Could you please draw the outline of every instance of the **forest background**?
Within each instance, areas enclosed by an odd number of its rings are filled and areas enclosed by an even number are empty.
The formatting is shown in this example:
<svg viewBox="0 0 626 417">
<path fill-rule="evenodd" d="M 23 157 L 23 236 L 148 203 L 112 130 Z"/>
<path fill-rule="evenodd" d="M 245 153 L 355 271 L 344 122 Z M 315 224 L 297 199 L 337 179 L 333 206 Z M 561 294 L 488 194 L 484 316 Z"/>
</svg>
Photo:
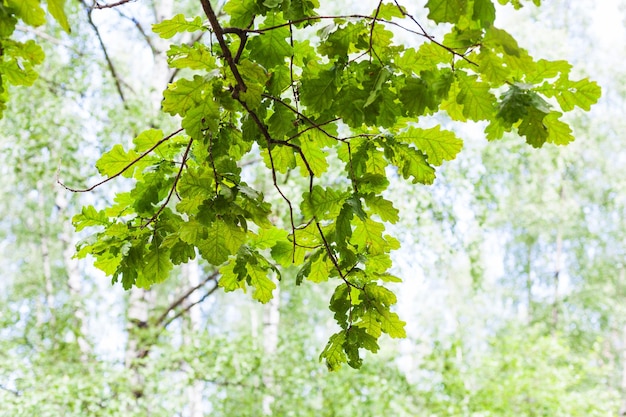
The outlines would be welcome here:
<svg viewBox="0 0 626 417">
<path fill-rule="evenodd" d="M 261 305 L 242 293 L 222 293 L 213 270 L 199 261 L 175 268 L 172 278 L 146 292 L 125 292 L 93 267 L 93 261 L 74 258 L 77 239 L 70 219 L 86 204 L 103 205 L 125 181 L 85 194 L 73 194 L 57 185 L 57 170 L 67 184 L 92 184 L 99 155 L 117 143 L 127 143 L 146 126 L 163 124 L 158 109 L 168 77 L 162 42 L 149 28 L 171 11 L 196 14 L 197 2 L 153 1 L 131 2 L 120 8 L 97 10 L 80 1 L 67 4 L 73 33 L 69 36 L 53 24 L 44 29 L 19 26 L 20 37 L 37 39 L 47 53 L 37 82 L 29 88 L 11 88 L 11 101 L 0 123 L 3 217 L 0 223 L 2 267 L 0 311 L 0 416 L 209 415 L 396 416 L 597 416 L 622 415 L 626 396 L 625 242 L 626 164 L 623 142 L 626 82 L 621 60 L 626 55 L 625 4 L 619 1 L 551 1 L 538 8 L 529 3 L 520 11 L 499 7 L 497 25 L 507 28 L 534 57 L 569 60 L 582 78 L 588 76 L 602 86 L 603 96 L 590 112 L 568 115 L 577 140 L 565 147 L 549 145 L 534 150 L 513 134 L 489 144 L 477 123 L 463 126 L 464 152 L 443 166 L 433 187 L 395 182 L 387 194 L 403 215 L 390 231 L 401 240 L 403 249 L 393 252 L 394 273 L 405 281 L 392 287 L 399 295 L 397 312 L 407 323 L 407 339 L 381 339 L 381 351 L 366 357 L 360 371 L 344 367 L 330 374 L 317 358 L 335 326 L 326 306 L 333 287 L 305 285 L 295 288 L 295 271 L 287 270 L 271 303 Z M 344 4 L 351 9 L 369 14 L 376 4 Z M 257 162 L 250 160 L 252 177 Z"/>
</svg>

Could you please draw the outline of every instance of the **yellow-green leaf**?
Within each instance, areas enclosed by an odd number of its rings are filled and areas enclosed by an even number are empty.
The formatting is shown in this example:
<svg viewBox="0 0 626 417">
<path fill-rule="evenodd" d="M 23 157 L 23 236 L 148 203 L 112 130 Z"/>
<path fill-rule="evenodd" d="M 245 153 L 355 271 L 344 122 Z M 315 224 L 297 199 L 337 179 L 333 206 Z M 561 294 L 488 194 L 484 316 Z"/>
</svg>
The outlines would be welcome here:
<svg viewBox="0 0 626 417">
<path fill-rule="evenodd" d="M 70 33 L 71 31 L 69 23 L 67 19 L 67 16 L 64 10 L 65 0 L 47 0 L 48 10 L 55 19 L 63 29 L 65 32 Z"/>
</svg>

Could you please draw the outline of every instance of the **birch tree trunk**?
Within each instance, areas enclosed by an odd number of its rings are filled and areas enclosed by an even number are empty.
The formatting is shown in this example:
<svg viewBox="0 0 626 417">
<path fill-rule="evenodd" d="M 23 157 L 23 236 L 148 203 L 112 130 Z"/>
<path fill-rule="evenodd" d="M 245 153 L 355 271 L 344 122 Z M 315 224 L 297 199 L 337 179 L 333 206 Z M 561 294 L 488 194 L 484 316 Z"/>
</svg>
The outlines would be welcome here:
<svg viewBox="0 0 626 417">
<path fill-rule="evenodd" d="M 264 307 L 263 336 L 263 349 L 265 359 L 270 362 L 276 360 L 279 334 L 280 314 L 280 287 L 279 282 L 274 276 L 273 280 L 276 285 L 273 297 Z M 272 406 L 276 399 L 278 385 L 275 380 L 273 370 L 275 366 L 264 366 L 263 369 L 262 379 L 265 390 L 262 401 L 262 410 L 264 415 L 273 415 Z"/>
<path fill-rule="evenodd" d="M 136 399 L 143 397 L 145 388 L 145 381 L 141 374 L 141 359 L 145 358 L 149 351 L 149 347 L 141 336 L 148 324 L 151 309 L 154 305 L 155 295 L 152 291 L 133 287 L 130 291 L 130 295 L 128 300 L 127 323 L 128 339 L 125 356 L 126 367 L 131 371 L 132 392 Z M 152 102 L 153 114 L 157 114 L 160 107 L 162 92 L 165 87 L 169 78 L 169 69 L 166 56 L 167 43 L 155 36 L 151 41 L 149 46 L 153 53 L 153 64 L 150 88 L 150 97 Z M 173 0 L 154 0 L 152 4 L 152 10 L 156 21 L 160 21 L 173 14 Z"/>
<path fill-rule="evenodd" d="M 200 330 L 201 320 L 200 309 L 196 306 L 200 299 L 198 291 L 194 291 L 188 296 L 183 304 L 183 308 L 189 308 L 188 315 L 186 322 L 186 328 L 183 328 L 183 343 L 186 345 L 196 345 L 197 343 L 193 336 Z M 202 400 L 202 383 L 199 381 L 193 381 L 187 389 L 189 412 L 189 417 L 203 417 Z M 186 283 L 191 288 L 195 288 L 199 286 L 200 282 L 200 270 L 197 257 L 190 261 L 182 267 L 182 283 Z M 193 368 L 188 371 L 193 373 Z"/>
<path fill-rule="evenodd" d="M 69 202 L 63 189 L 57 186 L 57 195 L 55 200 L 55 204 L 58 210 L 59 219 L 63 224 L 62 232 L 60 238 L 63 245 L 63 250 L 62 255 L 67 277 L 67 285 L 74 312 L 74 316 L 77 322 L 77 330 L 74 334 L 81 353 L 81 360 L 86 361 L 88 357 L 92 352 L 92 347 L 88 340 L 88 336 L 87 317 L 83 301 L 84 295 L 82 291 L 82 279 L 79 268 L 78 261 L 74 256 L 75 252 L 75 242 L 73 241 L 74 231 L 70 220 L 67 216 L 67 211 Z"/>
<path fill-rule="evenodd" d="M 554 277 L 552 316 L 553 331 L 555 335 L 558 327 L 560 302 L 559 297 L 560 278 L 562 267 L 563 237 L 562 227 L 558 224 L 557 228 L 556 245 Z M 559 190 L 559 202 L 562 202 L 564 198 L 564 189 L 562 184 Z"/>
<path fill-rule="evenodd" d="M 38 207 L 38 225 L 40 237 L 39 244 L 39 248 L 41 256 L 45 303 L 46 312 L 39 316 L 40 323 L 45 320 L 45 315 L 48 315 L 50 324 L 54 325 L 55 319 L 54 310 L 55 299 L 54 286 L 52 280 L 49 240 L 47 222 L 47 214 L 44 190 L 44 185 L 43 180 L 39 180 L 36 185 L 37 189 Z"/>
</svg>

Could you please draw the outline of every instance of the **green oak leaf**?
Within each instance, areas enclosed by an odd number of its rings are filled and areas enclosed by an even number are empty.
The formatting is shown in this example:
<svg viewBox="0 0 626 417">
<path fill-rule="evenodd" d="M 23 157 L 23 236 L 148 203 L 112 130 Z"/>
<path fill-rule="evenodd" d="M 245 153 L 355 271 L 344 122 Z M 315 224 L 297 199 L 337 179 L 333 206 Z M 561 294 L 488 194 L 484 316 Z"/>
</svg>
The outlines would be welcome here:
<svg viewBox="0 0 626 417">
<path fill-rule="evenodd" d="M 491 119 L 495 110 L 496 97 L 490 91 L 490 86 L 486 83 L 478 81 L 477 77 L 473 75 L 468 75 L 457 72 L 457 79 L 459 83 L 460 90 L 456 98 L 456 102 L 463 105 L 463 115 L 469 119 L 476 121 Z"/>
<path fill-rule="evenodd" d="M 466 13 L 468 0 L 430 0 L 426 3 L 426 7 L 429 9 L 428 18 L 438 23 L 457 23 L 461 17 Z"/>
<path fill-rule="evenodd" d="M 169 66 L 173 68 L 188 68 L 196 70 L 203 70 L 210 72 L 216 68 L 216 60 L 209 48 L 197 42 L 191 46 L 186 44 L 178 45 L 171 45 L 167 53 Z"/>
<path fill-rule="evenodd" d="M 121 144 L 117 144 L 108 152 L 104 153 L 100 159 L 96 162 L 96 167 L 101 174 L 110 177 L 118 174 L 123 171 L 122 175 L 128 178 L 132 177 L 134 171 L 134 167 L 128 167 L 135 161 L 136 161 L 139 154 L 133 150 L 125 151 Z"/>
<path fill-rule="evenodd" d="M 256 14 L 260 11 L 255 1 L 256 0 L 230 0 L 224 5 L 223 10 L 230 18 L 230 25 L 234 27 L 247 27 L 252 21 Z"/>
<path fill-rule="evenodd" d="M 45 11 L 41 8 L 39 0 L 6 0 L 8 6 L 15 10 L 15 14 L 27 24 L 33 26 L 42 26 L 45 22 Z"/>
<path fill-rule="evenodd" d="M 207 226 L 207 237 L 199 242 L 197 246 L 203 258 L 213 265 L 219 265 L 225 262 L 229 256 L 237 252 L 241 245 L 245 243 L 246 239 L 246 233 L 237 226 L 229 224 L 222 220 L 217 219 L 212 223 Z"/>
<path fill-rule="evenodd" d="M 162 103 L 162 110 L 173 115 L 177 114 L 184 116 L 187 111 L 202 100 L 203 92 L 209 85 L 203 77 L 197 75 L 191 80 L 182 78 L 173 83 L 169 84 L 163 95 L 164 99 Z"/>
<path fill-rule="evenodd" d="M 269 228 L 263 228 L 259 230 L 258 234 L 253 236 L 250 242 L 250 246 L 260 249 L 268 249 L 273 247 L 279 242 L 287 242 L 287 232 L 283 229 L 275 227 L 271 227 Z"/>
<path fill-rule="evenodd" d="M 221 276 L 218 282 L 219 287 L 223 288 L 225 292 L 231 292 L 240 289 L 245 291 L 246 287 L 244 276 L 242 276 L 236 271 L 237 265 L 234 258 L 231 258 L 229 262 L 222 266 L 219 270 Z"/>
<path fill-rule="evenodd" d="M 156 145 L 163 137 L 163 131 L 156 129 L 149 129 L 141 133 L 133 139 L 133 143 L 135 146 L 135 151 L 142 153 L 146 151 Z"/>
<path fill-rule="evenodd" d="M 310 270 L 308 274 L 307 279 L 312 282 L 317 283 L 326 282 L 334 273 L 336 276 L 336 270 L 334 264 L 326 254 L 327 253 L 323 253 L 311 262 L 310 266 Z"/>
<path fill-rule="evenodd" d="M 548 136 L 546 141 L 558 145 L 565 145 L 575 140 L 572 134 L 572 130 L 568 124 L 558 119 L 563 115 L 560 112 L 552 111 L 543 119 L 543 123 L 548 130 Z"/>
<path fill-rule="evenodd" d="M 432 128 L 426 129 L 411 127 L 396 136 L 397 139 L 403 142 L 414 144 L 417 148 L 425 154 L 429 163 L 437 166 L 442 164 L 445 160 L 450 161 L 456 158 L 456 156 L 461 150 L 463 146 L 463 141 L 456 136 L 453 132 L 441 130 L 439 125 Z"/>
<path fill-rule="evenodd" d="M 162 282 L 169 277 L 169 273 L 172 271 L 173 265 L 170 259 L 170 251 L 163 248 L 153 243 L 149 251 L 145 256 L 145 263 L 141 275 L 148 286 L 139 285 L 139 280 L 137 281 L 138 285 L 145 288 L 149 288 L 153 284 Z"/>
<path fill-rule="evenodd" d="M 268 277 L 268 271 L 259 267 L 258 265 L 247 263 L 246 268 L 248 273 L 250 285 L 254 287 L 255 289 L 252 295 L 253 298 L 262 303 L 268 303 L 273 297 L 272 291 L 276 288 L 276 284 Z"/>
<path fill-rule="evenodd" d="M 330 104 L 335 98 L 338 93 L 336 76 L 335 72 L 331 70 L 323 70 L 318 73 L 316 77 L 307 76 L 301 79 L 302 84 L 300 90 L 302 104 L 308 107 L 312 112 L 321 113 L 329 108 Z"/>
<path fill-rule="evenodd" d="M 372 11 L 372 16 L 377 15 L 380 19 L 390 20 L 394 17 L 403 18 L 406 11 L 404 7 L 393 3 L 381 3 L 377 10 Z"/>
<path fill-rule="evenodd" d="M 193 19 L 189 20 L 182 14 L 178 14 L 171 19 L 165 20 L 152 26 L 152 30 L 162 38 L 167 39 L 171 38 L 178 33 L 185 32 L 193 32 L 205 30 L 200 16 L 197 16 Z"/>
<path fill-rule="evenodd" d="M 386 199 L 381 196 L 371 193 L 364 196 L 364 199 L 368 207 L 372 213 L 378 215 L 382 221 L 387 221 L 392 223 L 396 223 L 399 219 L 399 210 L 394 207 L 392 202 Z"/>
<path fill-rule="evenodd" d="M 412 183 L 433 184 L 435 177 L 435 169 L 427 162 L 426 155 L 421 151 L 402 143 L 396 143 L 394 144 L 388 144 L 385 149 L 388 157 L 393 164 L 397 166 L 404 179 L 409 179 L 413 177 Z"/>
<path fill-rule="evenodd" d="M 307 218 L 313 218 L 322 219 L 327 218 L 331 219 L 337 217 L 343 205 L 343 203 L 348 196 L 348 193 L 339 191 L 330 187 L 326 188 L 326 189 L 318 185 L 315 185 L 311 192 L 306 192 L 303 194 L 303 198 L 301 206 L 302 214 Z"/>
<path fill-rule="evenodd" d="M 577 81 L 572 81 L 562 75 L 554 86 L 550 86 L 545 84 L 537 90 L 549 97 L 555 97 L 564 112 L 571 111 L 577 106 L 584 110 L 589 111 L 592 104 L 595 104 L 601 95 L 601 88 L 594 82 L 584 79 Z"/>
<path fill-rule="evenodd" d="M 82 207 L 81 213 L 77 214 L 72 218 L 72 222 L 77 231 L 80 231 L 86 227 L 99 226 L 106 226 L 110 223 L 108 218 L 103 210 L 98 211 L 92 205 Z"/>
<path fill-rule="evenodd" d="M 289 27 L 282 27 L 264 32 L 258 36 L 252 37 L 247 44 L 247 48 L 250 52 L 250 58 L 262 65 L 268 70 L 282 65 L 287 57 L 291 56 L 292 52 L 292 48 L 287 40 L 290 35 Z M 273 13 L 266 16 L 264 23 L 260 28 L 276 26 L 286 22 L 277 15 Z"/>
<path fill-rule="evenodd" d="M 344 344 L 346 340 L 346 335 L 344 331 L 340 331 L 340 332 L 333 334 L 330 338 L 326 346 L 320 355 L 320 361 L 324 360 L 329 370 L 334 371 L 338 370 L 342 364 L 347 362 L 347 357 L 344 351 Z"/>
<path fill-rule="evenodd" d="M 536 148 L 541 147 L 546 141 L 549 135 L 548 128 L 544 123 L 544 119 L 547 113 L 534 107 L 530 107 L 526 116 L 523 118 L 521 123 L 518 128 L 519 134 L 525 136 L 527 143 Z"/>
<path fill-rule="evenodd" d="M 71 31 L 67 16 L 64 10 L 65 0 L 47 0 L 47 6 L 50 13 L 63 29 L 66 33 L 70 33 Z"/>
</svg>

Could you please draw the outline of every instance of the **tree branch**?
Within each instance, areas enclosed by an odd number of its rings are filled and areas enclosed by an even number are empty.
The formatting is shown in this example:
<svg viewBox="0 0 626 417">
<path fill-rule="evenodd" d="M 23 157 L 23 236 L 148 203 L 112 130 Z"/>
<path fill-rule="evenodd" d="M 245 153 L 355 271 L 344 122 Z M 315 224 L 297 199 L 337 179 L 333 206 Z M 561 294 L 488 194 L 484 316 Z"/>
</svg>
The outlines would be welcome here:
<svg viewBox="0 0 626 417">
<path fill-rule="evenodd" d="M 180 305 L 194 292 L 209 282 L 209 281 L 216 280 L 220 273 L 216 271 L 212 274 L 207 276 L 203 281 L 192 287 L 188 289 L 175 299 L 166 309 L 159 317 L 155 322 L 155 325 L 158 326 L 162 324 L 166 319 L 168 314 L 175 309 Z"/>
<path fill-rule="evenodd" d="M 344 15 L 310 16 L 273 26 L 256 29 L 239 29 L 249 33 L 261 34 L 269 31 L 299 23 L 321 20 L 350 19 L 357 19 L 370 20 L 395 26 L 405 31 L 425 38 L 429 41 L 446 50 L 453 55 L 462 59 L 475 66 L 479 65 L 462 54 L 434 39 L 434 37 L 426 32 L 421 24 L 411 15 L 403 11 L 403 15 L 410 19 L 412 21 L 419 27 L 420 31 L 417 31 L 406 27 L 396 22 L 367 15 L 356 14 Z M 230 28 L 223 29 L 230 32 L 231 28 Z"/>
<path fill-rule="evenodd" d="M 90 25 L 93 29 L 95 33 L 102 50 L 110 72 L 112 76 L 119 96 L 126 109 L 127 106 L 126 100 L 122 89 L 120 77 L 119 77 L 115 67 L 109 55 L 106 47 L 104 43 L 98 27 L 94 22 L 92 18 L 92 14 L 93 8 L 89 7 L 85 2 L 85 0 L 83 0 L 82 4 L 86 7 L 88 21 Z"/>
<path fill-rule="evenodd" d="M 58 184 L 67 190 L 72 192 L 79 193 L 89 192 L 102 185 L 116 178 L 122 174 L 127 170 L 146 156 L 163 143 L 175 136 L 185 129 L 181 128 L 166 137 L 160 140 L 154 145 L 124 167 L 118 172 L 112 176 L 105 179 L 88 188 L 84 189 L 78 189 L 70 188 L 60 181 L 59 177 L 60 169 L 60 164 L 57 170 L 56 177 L 57 175 L 56 181 Z"/>
<path fill-rule="evenodd" d="M 97 2 L 94 4 L 93 9 L 104 9 L 117 7 L 125 4 L 137 1 L 138 0 L 120 0 L 114 3 L 105 4 L 101 4 Z"/>
<path fill-rule="evenodd" d="M 224 38 L 224 31 L 218 20 L 218 19 L 209 1 L 210 0 L 200 0 L 204 11 L 207 17 L 219 44 L 222 50 L 222 53 L 237 83 L 233 95 L 234 98 L 238 98 L 240 92 L 246 92 L 247 88 L 229 48 Z"/>
<path fill-rule="evenodd" d="M 157 212 L 148 220 L 146 224 L 142 225 L 142 229 L 146 227 L 157 219 L 169 202 L 175 190 L 183 170 L 186 164 L 188 158 L 189 152 L 193 142 L 193 138 L 191 138 L 187 146 L 182 159 L 181 165 L 177 174 L 175 178 L 174 182 L 166 199 Z"/>
<path fill-rule="evenodd" d="M 190 304 L 162 324 L 162 329 L 166 328 L 175 320 L 180 317 L 187 312 L 196 305 L 201 303 L 207 298 L 211 295 L 219 288 L 217 282 L 205 295 L 195 302 Z"/>
</svg>

